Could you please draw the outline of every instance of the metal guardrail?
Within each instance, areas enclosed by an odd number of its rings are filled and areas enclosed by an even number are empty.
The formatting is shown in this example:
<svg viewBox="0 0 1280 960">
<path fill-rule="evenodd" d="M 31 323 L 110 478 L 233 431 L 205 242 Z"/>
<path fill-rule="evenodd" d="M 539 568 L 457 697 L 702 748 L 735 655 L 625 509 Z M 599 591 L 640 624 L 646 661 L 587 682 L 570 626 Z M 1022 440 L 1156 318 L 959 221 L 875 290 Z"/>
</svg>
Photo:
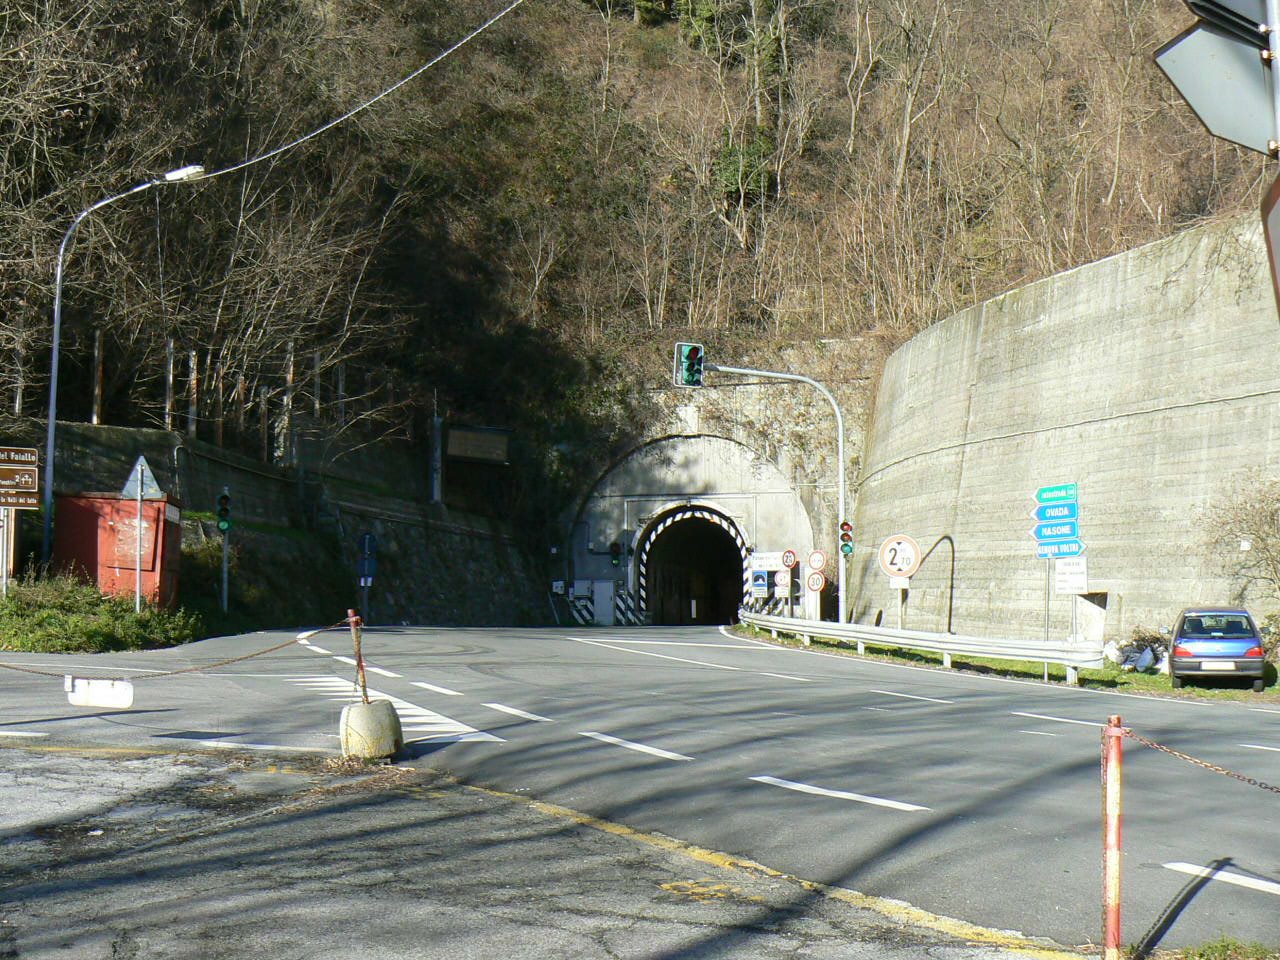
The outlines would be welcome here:
<svg viewBox="0 0 1280 960">
<path fill-rule="evenodd" d="M 857 644 L 858 653 L 864 652 L 864 645 L 923 650 L 943 654 L 943 666 L 950 667 L 953 655 L 1061 664 L 1066 668 L 1068 683 L 1079 683 L 1078 668 L 1101 668 L 1104 662 L 1101 643 L 1084 645 L 989 638 L 927 632 L 764 615 L 741 610 L 739 614 L 740 622 L 769 631 L 776 637 L 781 633 L 798 636 L 807 644 L 813 636 Z"/>
</svg>

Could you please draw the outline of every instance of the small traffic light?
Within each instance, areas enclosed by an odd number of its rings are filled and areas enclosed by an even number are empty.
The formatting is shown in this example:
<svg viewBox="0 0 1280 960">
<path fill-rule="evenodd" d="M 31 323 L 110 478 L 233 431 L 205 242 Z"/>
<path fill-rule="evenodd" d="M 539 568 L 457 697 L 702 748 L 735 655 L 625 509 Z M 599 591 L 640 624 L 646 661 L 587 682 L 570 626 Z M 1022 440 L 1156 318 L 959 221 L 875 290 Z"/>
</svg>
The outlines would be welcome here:
<svg viewBox="0 0 1280 960">
<path fill-rule="evenodd" d="M 839 537 L 841 554 L 848 555 L 852 554 L 854 548 L 853 543 L 853 524 L 847 520 L 840 523 L 840 533 Z"/>
<path fill-rule="evenodd" d="M 622 554 L 622 546 L 619 542 L 615 541 L 610 544 L 609 549 L 611 564 L 616 567 L 620 565 Z"/>
<path fill-rule="evenodd" d="M 678 342 L 675 346 L 673 373 L 673 382 L 675 386 L 698 387 L 703 386 L 703 380 L 705 353 L 703 344 Z"/>
<path fill-rule="evenodd" d="M 228 532 L 232 527 L 230 506 L 231 499 L 226 489 L 217 499 L 217 509 L 216 513 L 218 530 L 224 533 Z"/>
</svg>

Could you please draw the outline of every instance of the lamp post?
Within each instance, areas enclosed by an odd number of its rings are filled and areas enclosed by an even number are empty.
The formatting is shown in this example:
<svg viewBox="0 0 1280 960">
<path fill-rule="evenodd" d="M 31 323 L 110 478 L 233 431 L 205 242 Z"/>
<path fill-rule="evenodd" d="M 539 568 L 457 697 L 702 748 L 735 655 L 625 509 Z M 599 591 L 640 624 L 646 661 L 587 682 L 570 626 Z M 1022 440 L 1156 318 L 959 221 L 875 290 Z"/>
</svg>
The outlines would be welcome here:
<svg viewBox="0 0 1280 960">
<path fill-rule="evenodd" d="M 53 318 L 48 416 L 44 476 L 42 562 L 47 565 L 51 560 L 54 462 L 54 451 L 60 338 L 63 267 L 67 246 L 78 226 L 90 213 L 123 198 L 161 184 L 199 179 L 206 172 L 202 165 L 194 164 L 172 170 L 159 177 L 137 185 L 123 192 L 98 201 L 77 214 L 63 236 L 59 249 L 55 277 L 55 294 Z"/>
</svg>

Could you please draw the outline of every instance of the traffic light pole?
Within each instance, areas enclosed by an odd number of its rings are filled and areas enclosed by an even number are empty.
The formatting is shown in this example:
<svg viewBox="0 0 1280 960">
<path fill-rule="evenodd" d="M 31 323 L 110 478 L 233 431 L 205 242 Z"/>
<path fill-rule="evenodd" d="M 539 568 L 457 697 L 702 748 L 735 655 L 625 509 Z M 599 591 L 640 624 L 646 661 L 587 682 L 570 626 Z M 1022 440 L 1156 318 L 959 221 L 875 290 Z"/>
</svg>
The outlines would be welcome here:
<svg viewBox="0 0 1280 960">
<path fill-rule="evenodd" d="M 229 531 L 222 531 L 221 568 L 221 609 L 224 614 L 228 612 L 229 562 Z"/>
<path fill-rule="evenodd" d="M 1280 0 L 1266 0 L 1266 13 L 1269 29 L 1267 34 L 1271 68 L 1272 102 L 1275 129 L 1280 137 Z"/>
<path fill-rule="evenodd" d="M 813 387 L 821 393 L 832 406 L 836 422 L 838 489 L 837 524 L 845 519 L 845 499 L 846 483 L 845 476 L 844 427 L 842 413 L 834 397 L 829 390 L 816 380 L 802 375 L 735 367 L 704 363 L 704 369 L 708 371 L 758 376 L 765 378 L 804 383 Z M 846 555 L 837 546 L 837 622 L 846 623 Z M 1270 0 L 1279 4 L 1280 0 Z"/>
</svg>

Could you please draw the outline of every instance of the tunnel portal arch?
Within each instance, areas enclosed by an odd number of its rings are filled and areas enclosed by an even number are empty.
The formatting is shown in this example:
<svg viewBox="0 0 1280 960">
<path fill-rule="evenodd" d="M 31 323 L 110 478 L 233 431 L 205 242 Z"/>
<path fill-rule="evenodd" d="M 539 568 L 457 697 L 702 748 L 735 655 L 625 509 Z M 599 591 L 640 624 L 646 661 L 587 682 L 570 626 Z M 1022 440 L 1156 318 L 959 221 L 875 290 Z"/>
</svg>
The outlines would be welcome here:
<svg viewBox="0 0 1280 960">
<path fill-rule="evenodd" d="M 617 623 L 646 623 L 661 606 L 654 589 L 663 587 L 653 577 L 678 565 L 663 557 L 664 543 L 678 543 L 687 537 L 686 546 L 707 551 L 718 570 L 728 550 L 735 552 L 743 584 L 749 587 L 748 555 L 753 551 L 774 552 L 792 549 L 803 555 L 814 546 L 813 526 L 802 486 L 772 458 L 740 441 L 714 433 L 671 434 L 644 441 L 608 466 L 586 492 L 567 522 L 564 550 L 564 591 L 585 596 L 593 582 L 613 581 Z M 811 501 L 816 491 L 811 487 L 804 491 Z M 746 599 L 745 592 L 736 595 L 739 603 Z M 720 533 L 721 552 L 714 546 Z M 752 599 L 753 605 L 771 601 Z M 718 594 L 729 589 L 721 583 Z"/>
<path fill-rule="evenodd" d="M 705 506 L 685 505 L 671 510 L 659 516 L 641 533 L 636 554 L 636 572 L 639 606 L 648 621 L 657 624 L 731 623 L 736 621 L 737 611 L 749 595 L 750 580 L 748 543 L 736 524 L 724 514 Z"/>
</svg>

